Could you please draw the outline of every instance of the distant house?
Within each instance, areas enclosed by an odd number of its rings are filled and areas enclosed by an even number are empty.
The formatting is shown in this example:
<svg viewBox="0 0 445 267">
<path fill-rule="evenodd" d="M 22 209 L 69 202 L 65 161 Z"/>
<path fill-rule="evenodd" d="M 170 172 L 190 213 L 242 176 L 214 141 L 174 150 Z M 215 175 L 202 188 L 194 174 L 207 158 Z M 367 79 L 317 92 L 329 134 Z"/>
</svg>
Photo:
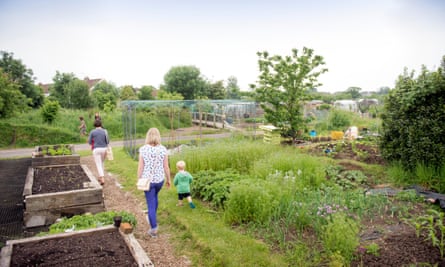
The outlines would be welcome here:
<svg viewBox="0 0 445 267">
<path fill-rule="evenodd" d="M 85 77 L 84 80 L 87 83 L 90 93 L 93 89 L 94 91 L 95 86 L 105 80 L 98 78 L 100 79 L 90 79 L 87 77 Z M 49 89 L 53 84 L 54 83 L 49 84 L 45 84 L 39 83 L 38 85 L 43 91 L 45 97 L 48 97 L 50 94 Z"/>
<path fill-rule="evenodd" d="M 353 100 L 336 100 L 335 102 L 334 100 L 333 106 L 338 109 L 354 112 L 358 112 L 358 106 L 357 101 Z"/>
</svg>

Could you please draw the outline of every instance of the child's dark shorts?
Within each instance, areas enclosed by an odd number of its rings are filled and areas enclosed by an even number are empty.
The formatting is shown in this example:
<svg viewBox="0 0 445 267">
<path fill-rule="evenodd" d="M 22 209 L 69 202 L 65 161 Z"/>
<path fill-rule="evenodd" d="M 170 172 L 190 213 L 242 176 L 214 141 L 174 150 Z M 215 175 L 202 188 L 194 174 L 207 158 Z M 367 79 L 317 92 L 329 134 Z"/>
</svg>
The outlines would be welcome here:
<svg viewBox="0 0 445 267">
<path fill-rule="evenodd" d="M 187 197 L 191 196 L 190 192 L 186 193 L 178 193 L 178 200 L 183 200 L 183 198 L 187 198 Z"/>
</svg>

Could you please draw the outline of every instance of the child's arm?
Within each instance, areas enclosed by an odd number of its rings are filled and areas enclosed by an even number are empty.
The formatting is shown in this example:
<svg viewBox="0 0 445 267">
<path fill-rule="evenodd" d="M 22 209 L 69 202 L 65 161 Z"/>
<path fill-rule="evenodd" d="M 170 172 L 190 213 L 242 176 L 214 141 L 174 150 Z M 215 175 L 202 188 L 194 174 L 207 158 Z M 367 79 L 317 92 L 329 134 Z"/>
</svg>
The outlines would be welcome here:
<svg viewBox="0 0 445 267">
<path fill-rule="evenodd" d="M 176 174 L 174 178 L 174 179 L 173 183 L 176 187 L 178 183 L 178 174 Z"/>
</svg>

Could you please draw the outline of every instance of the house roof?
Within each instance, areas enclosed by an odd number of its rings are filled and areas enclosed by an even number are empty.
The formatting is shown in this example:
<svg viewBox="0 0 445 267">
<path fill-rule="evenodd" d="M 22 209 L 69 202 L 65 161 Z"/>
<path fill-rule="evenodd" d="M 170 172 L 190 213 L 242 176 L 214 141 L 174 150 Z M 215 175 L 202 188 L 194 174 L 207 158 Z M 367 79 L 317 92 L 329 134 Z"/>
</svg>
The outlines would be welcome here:
<svg viewBox="0 0 445 267">
<path fill-rule="evenodd" d="M 96 85 L 102 81 L 104 80 L 100 78 L 94 79 L 90 79 L 87 77 L 86 77 L 82 80 L 85 81 L 87 84 L 90 92 L 91 91 L 92 91 Z M 49 84 L 45 84 L 39 83 L 38 86 L 42 88 L 44 94 L 47 96 L 49 95 L 49 89 L 53 84 L 54 83 Z"/>
</svg>

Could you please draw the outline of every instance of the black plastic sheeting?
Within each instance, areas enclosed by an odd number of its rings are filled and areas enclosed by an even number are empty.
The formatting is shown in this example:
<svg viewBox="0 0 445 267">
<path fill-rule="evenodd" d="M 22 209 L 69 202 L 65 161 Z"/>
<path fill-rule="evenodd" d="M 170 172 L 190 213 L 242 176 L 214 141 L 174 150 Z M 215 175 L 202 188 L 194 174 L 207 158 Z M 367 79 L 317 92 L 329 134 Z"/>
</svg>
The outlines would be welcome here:
<svg viewBox="0 0 445 267">
<path fill-rule="evenodd" d="M 26 158 L 24 159 L 4 160 L 0 160 L 0 247 L 4 245 L 8 240 L 31 236 L 33 233 L 24 232 L 23 223 L 23 214 L 24 210 L 23 201 L 23 196 L 22 196 L 28 168 L 31 164 L 31 158 Z"/>
<path fill-rule="evenodd" d="M 418 185 L 414 185 L 406 188 L 402 190 L 400 189 L 396 189 L 389 187 L 380 188 L 374 189 L 370 189 L 365 192 L 367 194 L 377 194 L 389 196 L 394 196 L 398 194 L 400 192 L 408 190 L 414 190 L 417 195 L 426 198 L 424 199 L 432 203 L 437 204 L 445 211 L 445 194 L 441 194 L 436 192 L 430 191 Z"/>
</svg>

